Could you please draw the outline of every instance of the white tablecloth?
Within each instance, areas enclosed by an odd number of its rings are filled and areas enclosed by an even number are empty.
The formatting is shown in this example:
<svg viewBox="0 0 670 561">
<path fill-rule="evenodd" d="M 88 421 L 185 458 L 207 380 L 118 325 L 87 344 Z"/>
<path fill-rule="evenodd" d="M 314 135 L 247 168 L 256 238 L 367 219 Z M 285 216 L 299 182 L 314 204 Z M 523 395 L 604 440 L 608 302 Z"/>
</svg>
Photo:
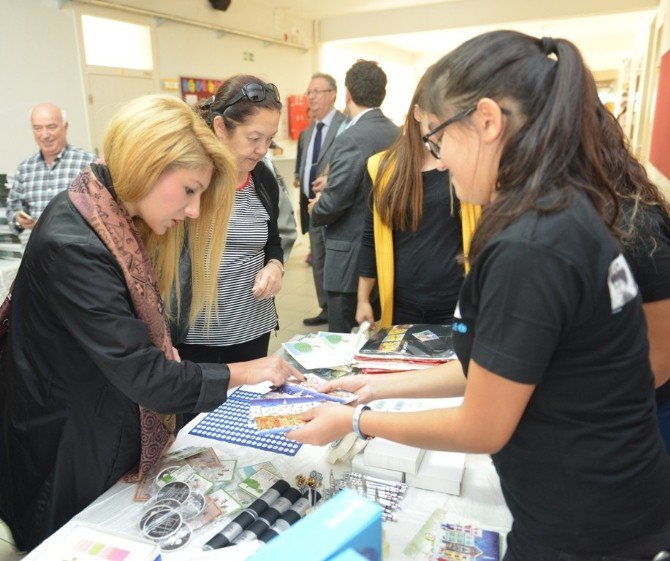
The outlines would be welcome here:
<svg viewBox="0 0 670 561">
<path fill-rule="evenodd" d="M 409 489 L 402 503 L 402 509 L 398 514 L 398 522 L 384 522 L 385 538 L 390 546 L 390 551 L 385 561 L 407 561 L 407 557 L 401 553 L 435 509 L 444 509 L 454 521 L 469 521 L 475 524 L 505 533 L 511 526 L 512 520 L 501 493 L 498 477 L 488 455 L 467 455 L 460 497 L 414 488 Z M 349 470 L 347 465 L 332 466 L 326 462 L 327 447 L 304 445 L 294 457 L 286 456 L 191 435 L 187 433 L 202 418 L 204 414 L 195 419 L 180 432 L 172 449 L 177 449 L 192 445 L 213 447 L 222 459 L 237 458 L 237 468 L 269 460 L 293 485 L 295 475 L 316 470 L 324 473 L 324 484 L 328 482 L 330 469 L 336 474 Z M 134 485 L 118 483 L 70 522 L 81 521 L 115 531 L 130 524 L 128 520 L 140 520 L 141 503 L 133 503 Z M 226 524 L 227 519 L 218 524 L 205 534 L 195 536 L 187 548 L 174 552 L 162 553 L 163 561 L 212 561 L 218 559 L 228 561 L 245 559 L 257 546 L 257 542 L 211 552 L 203 552 L 199 547 Z M 37 558 L 49 541 L 58 537 L 57 533 L 25 558 L 26 561 Z"/>
</svg>

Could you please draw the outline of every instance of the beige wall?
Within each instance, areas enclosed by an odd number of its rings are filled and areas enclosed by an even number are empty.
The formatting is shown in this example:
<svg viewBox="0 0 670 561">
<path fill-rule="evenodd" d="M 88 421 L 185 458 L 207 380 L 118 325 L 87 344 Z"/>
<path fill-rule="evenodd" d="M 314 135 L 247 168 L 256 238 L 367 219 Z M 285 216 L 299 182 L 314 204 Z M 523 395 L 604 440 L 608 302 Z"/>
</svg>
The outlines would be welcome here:
<svg viewBox="0 0 670 561">
<path fill-rule="evenodd" d="M 265 45 L 261 41 L 229 34 L 220 38 L 215 31 L 153 18 L 127 14 L 115 9 L 100 9 L 77 2 L 59 2 L 55 0 L 0 0 L 0 112 L 4 134 L 0 135 L 0 173 L 13 173 L 20 161 L 36 151 L 28 119 L 29 109 L 36 103 L 50 101 L 64 108 L 68 114 L 70 143 L 91 150 L 91 142 L 86 100 L 86 88 L 77 35 L 78 13 L 90 13 L 149 25 L 153 28 L 157 82 L 160 86 L 165 78 L 177 78 L 182 75 L 210 78 L 222 78 L 239 72 L 249 72 L 276 83 L 283 97 L 303 92 L 314 67 L 313 52 L 271 44 Z M 260 7 L 249 0 L 232 2 L 227 12 L 218 12 L 211 9 L 207 0 L 123 0 L 123 4 L 170 14 L 274 38 L 283 28 L 290 33 L 298 29 L 304 45 L 312 46 L 312 21 L 288 16 L 284 13 Z M 253 52 L 254 62 L 243 61 L 243 52 Z M 289 153 L 293 150 L 292 143 L 285 141 Z M 284 115 L 280 132 L 286 132 Z"/>
</svg>

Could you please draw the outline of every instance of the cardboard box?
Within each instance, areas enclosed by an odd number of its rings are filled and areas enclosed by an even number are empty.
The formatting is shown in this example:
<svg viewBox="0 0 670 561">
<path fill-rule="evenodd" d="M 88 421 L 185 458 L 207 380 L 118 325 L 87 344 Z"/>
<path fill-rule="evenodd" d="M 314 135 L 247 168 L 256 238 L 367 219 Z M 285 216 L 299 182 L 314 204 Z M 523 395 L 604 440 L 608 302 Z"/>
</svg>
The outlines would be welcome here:
<svg viewBox="0 0 670 561">
<path fill-rule="evenodd" d="M 426 450 L 394 442 L 381 438 L 375 438 L 368 443 L 364 452 L 365 465 L 403 472 L 407 474 L 416 474 L 418 470 Z"/>
<path fill-rule="evenodd" d="M 357 473 L 391 481 L 402 482 L 406 481 L 404 472 L 375 467 L 367 465 L 363 453 L 358 453 L 352 460 L 351 467 L 351 471 Z"/>
<path fill-rule="evenodd" d="M 460 489 L 464 471 L 465 461 L 465 454 L 461 453 L 437 451 L 427 451 L 416 474 L 405 473 L 405 482 L 411 486 L 456 495 L 460 495 Z"/>
<path fill-rule="evenodd" d="M 287 531 L 271 541 L 252 556 L 249 561 L 331 561 L 338 555 L 351 548 L 369 561 L 381 561 L 381 537 L 382 533 L 381 520 L 382 510 L 380 506 L 350 490 L 345 489 L 316 510 L 292 526 Z"/>
<path fill-rule="evenodd" d="M 347 549 L 347 550 L 339 554 L 334 557 L 332 557 L 330 561 L 368 561 L 353 549 Z"/>
</svg>

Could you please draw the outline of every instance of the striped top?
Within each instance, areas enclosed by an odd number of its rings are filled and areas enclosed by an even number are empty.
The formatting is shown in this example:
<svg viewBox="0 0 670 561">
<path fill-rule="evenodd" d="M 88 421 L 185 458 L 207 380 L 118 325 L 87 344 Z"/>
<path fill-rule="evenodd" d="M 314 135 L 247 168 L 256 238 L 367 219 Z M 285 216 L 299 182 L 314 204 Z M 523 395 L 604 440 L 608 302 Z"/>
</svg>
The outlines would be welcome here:
<svg viewBox="0 0 670 561">
<path fill-rule="evenodd" d="M 265 255 L 264 249 L 268 239 L 268 226 L 269 216 L 255 190 L 251 177 L 249 185 L 236 192 L 232 214 L 229 223 L 225 250 L 218 273 L 218 314 L 211 320 L 209 332 L 205 330 L 205 315 L 201 314 L 189 331 L 185 343 L 215 346 L 225 346 L 248 342 L 274 329 L 277 324 L 277 315 L 273 298 L 258 301 L 253 298 L 252 291 L 256 275 L 264 267 Z"/>
</svg>

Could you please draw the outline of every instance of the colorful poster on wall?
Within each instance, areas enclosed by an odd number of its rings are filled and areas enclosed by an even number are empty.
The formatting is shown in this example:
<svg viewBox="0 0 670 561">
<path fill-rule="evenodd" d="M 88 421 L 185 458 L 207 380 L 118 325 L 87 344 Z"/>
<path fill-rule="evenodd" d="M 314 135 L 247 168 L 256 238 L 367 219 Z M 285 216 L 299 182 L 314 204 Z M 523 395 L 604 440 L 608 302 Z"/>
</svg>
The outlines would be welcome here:
<svg viewBox="0 0 670 561">
<path fill-rule="evenodd" d="M 660 171 L 666 178 L 670 179 L 670 51 L 668 51 L 661 57 L 661 62 L 658 85 L 654 120 L 650 151 L 650 161 L 656 169 Z"/>
<path fill-rule="evenodd" d="M 188 77 L 180 77 L 180 89 L 182 99 L 191 105 L 198 104 L 211 96 L 215 93 L 222 83 L 222 81 L 212 79 Z"/>
</svg>

